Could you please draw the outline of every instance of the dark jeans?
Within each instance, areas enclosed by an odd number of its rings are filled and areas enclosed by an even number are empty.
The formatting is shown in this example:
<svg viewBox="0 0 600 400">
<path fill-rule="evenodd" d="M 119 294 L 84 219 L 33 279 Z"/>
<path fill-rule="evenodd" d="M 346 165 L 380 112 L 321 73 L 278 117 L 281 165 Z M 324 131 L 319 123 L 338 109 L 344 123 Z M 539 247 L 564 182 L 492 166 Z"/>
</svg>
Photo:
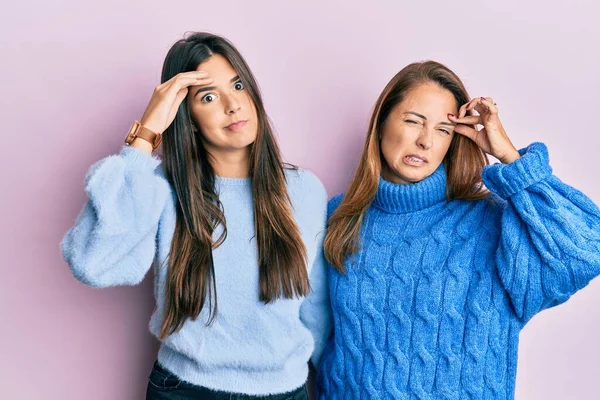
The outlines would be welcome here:
<svg viewBox="0 0 600 400">
<path fill-rule="evenodd" d="M 308 400 L 308 394 L 306 384 L 295 390 L 288 393 L 265 396 L 256 396 L 215 391 L 199 386 L 182 381 L 175 375 L 162 366 L 156 361 L 149 377 L 146 396 L 146 400 L 186 400 L 190 399 L 209 400 Z"/>
</svg>

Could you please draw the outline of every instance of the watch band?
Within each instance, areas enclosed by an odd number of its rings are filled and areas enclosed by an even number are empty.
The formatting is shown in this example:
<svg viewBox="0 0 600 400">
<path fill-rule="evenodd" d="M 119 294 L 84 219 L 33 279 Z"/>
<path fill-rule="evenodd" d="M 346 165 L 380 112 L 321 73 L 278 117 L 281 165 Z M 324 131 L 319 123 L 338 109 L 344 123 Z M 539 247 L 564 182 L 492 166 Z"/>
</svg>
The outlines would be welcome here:
<svg viewBox="0 0 600 400">
<path fill-rule="evenodd" d="M 154 132 L 142 126 L 140 122 L 136 120 L 131 127 L 124 142 L 129 145 L 137 138 L 140 138 L 148 142 L 152 145 L 152 150 L 156 150 L 160 145 L 162 141 L 162 135 Z"/>
</svg>

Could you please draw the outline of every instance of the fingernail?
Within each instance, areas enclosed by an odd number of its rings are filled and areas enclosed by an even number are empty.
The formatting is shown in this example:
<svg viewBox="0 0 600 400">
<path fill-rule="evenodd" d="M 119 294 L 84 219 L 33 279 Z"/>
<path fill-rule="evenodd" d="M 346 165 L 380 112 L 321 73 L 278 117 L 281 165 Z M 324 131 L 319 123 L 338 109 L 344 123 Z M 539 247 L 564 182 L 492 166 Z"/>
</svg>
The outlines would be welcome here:
<svg viewBox="0 0 600 400">
<path fill-rule="evenodd" d="M 449 112 L 448 117 L 456 118 L 455 117 L 455 115 L 454 114 L 450 114 Z"/>
<path fill-rule="evenodd" d="M 484 101 L 487 99 L 485 97 L 481 97 L 481 100 Z"/>
</svg>

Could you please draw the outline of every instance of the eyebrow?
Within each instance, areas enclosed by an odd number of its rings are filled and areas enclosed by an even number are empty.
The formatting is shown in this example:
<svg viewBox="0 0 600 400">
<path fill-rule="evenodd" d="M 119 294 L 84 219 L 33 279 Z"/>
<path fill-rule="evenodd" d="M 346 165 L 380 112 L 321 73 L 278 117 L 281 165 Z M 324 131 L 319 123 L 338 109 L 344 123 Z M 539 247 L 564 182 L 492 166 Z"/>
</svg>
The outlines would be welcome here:
<svg viewBox="0 0 600 400">
<path fill-rule="evenodd" d="M 218 87 L 214 86 L 206 86 L 198 89 L 194 95 L 195 98 L 199 93 L 216 89 Z M 233 83 L 239 80 L 240 79 L 239 75 L 236 75 L 236 76 L 230 79 L 230 83 Z"/>
<path fill-rule="evenodd" d="M 407 111 L 409 112 L 405 112 L 405 114 L 411 114 L 416 116 L 424 120 L 426 120 L 428 119 L 424 116 L 418 113 L 411 111 Z M 457 125 L 456 124 L 448 122 L 440 122 L 440 125 L 445 125 L 453 127 Z"/>
</svg>

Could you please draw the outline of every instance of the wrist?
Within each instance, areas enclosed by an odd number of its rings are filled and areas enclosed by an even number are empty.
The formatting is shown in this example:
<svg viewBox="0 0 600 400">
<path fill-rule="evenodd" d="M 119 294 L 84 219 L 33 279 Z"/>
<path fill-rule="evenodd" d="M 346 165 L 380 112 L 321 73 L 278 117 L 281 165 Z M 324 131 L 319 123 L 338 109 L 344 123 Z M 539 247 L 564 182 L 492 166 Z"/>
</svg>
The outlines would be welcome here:
<svg viewBox="0 0 600 400">
<path fill-rule="evenodd" d="M 508 155 L 501 157 L 497 158 L 504 164 L 508 164 L 513 162 L 521 157 L 518 151 L 515 148 L 515 150 L 509 153 Z"/>
<path fill-rule="evenodd" d="M 146 141 L 150 146 L 151 151 L 156 150 L 162 142 L 162 136 L 159 132 L 158 134 L 152 131 L 146 127 L 138 121 L 134 121 L 126 137 L 125 143 L 132 146 L 134 142 Z M 142 144 L 139 144 L 135 146 L 144 149 L 148 147 Z"/>
<path fill-rule="evenodd" d="M 162 134 L 162 132 L 159 128 L 158 125 L 151 120 L 149 120 L 142 118 L 140 121 L 140 125 L 144 128 L 149 130 L 157 134 Z"/>
<path fill-rule="evenodd" d="M 153 147 L 151 143 L 141 138 L 136 138 L 130 145 L 130 147 L 136 148 L 141 150 L 149 154 L 153 153 Z"/>
</svg>

